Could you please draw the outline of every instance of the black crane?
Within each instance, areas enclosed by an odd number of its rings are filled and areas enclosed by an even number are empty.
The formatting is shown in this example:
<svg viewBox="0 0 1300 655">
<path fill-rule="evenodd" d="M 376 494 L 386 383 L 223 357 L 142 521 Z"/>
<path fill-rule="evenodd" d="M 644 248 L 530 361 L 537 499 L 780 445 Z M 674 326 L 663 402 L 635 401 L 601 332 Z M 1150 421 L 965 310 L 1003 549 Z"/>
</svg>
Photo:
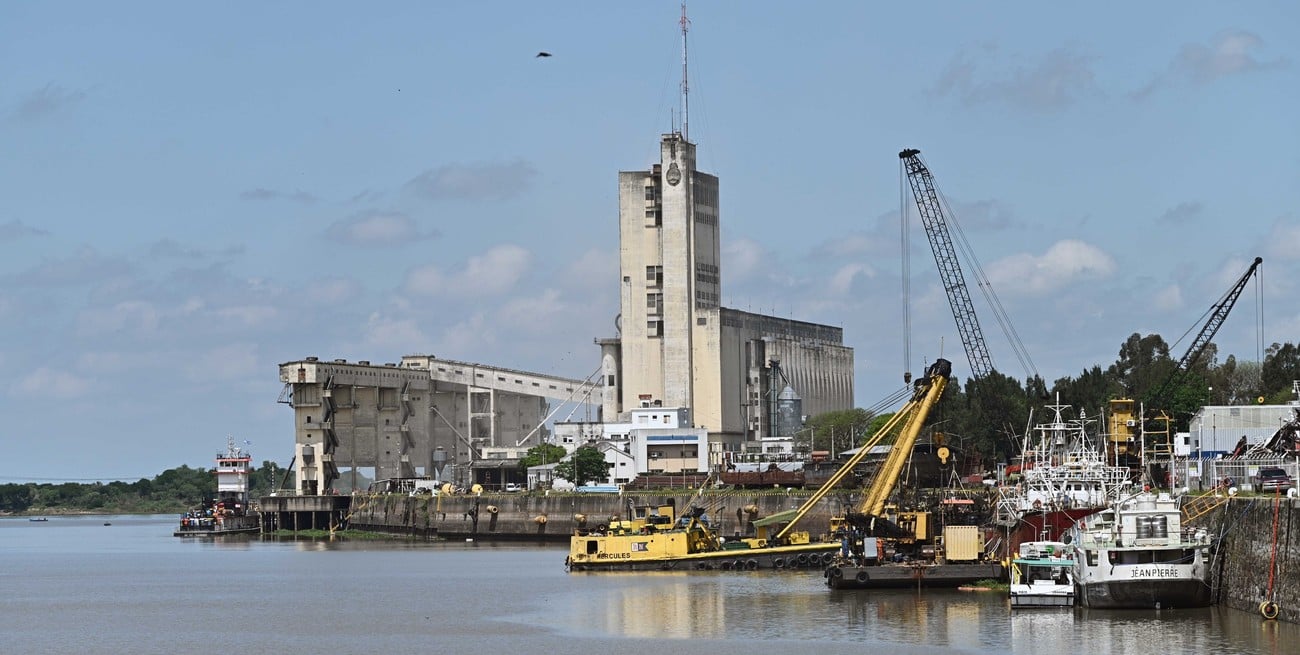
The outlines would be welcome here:
<svg viewBox="0 0 1300 655">
<path fill-rule="evenodd" d="M 912 191 L 970 366 L 973 379 L 977 382 L 986 379 L 995 369 L 968 290 L 943 204 L 934 183 L 933 175 L 921 159 L 919 149 L 905 149 L 898 154 Z M 1038 375 L 1011 322 L 984 274 L 975 255 L 954 220 L 953 224 L 960 240 L 957 244 L 964 252 L 976 281 L 1027 375 L 1037 379 Z M 1003 415 L 998 422 L 1004 424 L 994 428 L 1008 454 L 1015 453 L 1016 444 Z M 906 263 L 906 225 L 904 221 L 904 259 Z M 903 284 L 908 284 L 905 271 Z"/>
<path fill-rule="evenodd" d="M 972 376 L 977 380 L 986 377 L 994 368 L 966 283 L 939 195 L 934 184 L 933 175 L 921 159 L 919 149 L 905 149 L 898 154 L 905 169 L 922 222 L 971 368 Z M 1037 371 L 1019 339 L 1007 315 L 982 272 L 972 250 L 963 241 L 962 246 L 974 267 L 973 272 L 997 320 L 1027 375 L 1037 376 Z"/>
<path fill-rule="evenodd" d="M 1190 370 L 1198 361 L 1232 309 L 1250 279 L 1262 263 L 1262 258 L 1256 257 L 1247 270 L 1223 296 L 1213 304 L 1208 312 L 1209 316 L 1202 328 L 1170 375 L 1151 397 L 1151 406 L 1158 409 L 1163 407 L 1169 400 L 1174 390 L 1184 382 Z"/>
<path fill-rule="evenodd" d="M 980 325 L 973 306 L 933 181 L 933 176 L 919 157 L 919 149 L 905 149 L 898 154 L 904 166 L 939 272 L 974 378 L 979 379 L 988 375 L 994 368 Z"/>
</svg>

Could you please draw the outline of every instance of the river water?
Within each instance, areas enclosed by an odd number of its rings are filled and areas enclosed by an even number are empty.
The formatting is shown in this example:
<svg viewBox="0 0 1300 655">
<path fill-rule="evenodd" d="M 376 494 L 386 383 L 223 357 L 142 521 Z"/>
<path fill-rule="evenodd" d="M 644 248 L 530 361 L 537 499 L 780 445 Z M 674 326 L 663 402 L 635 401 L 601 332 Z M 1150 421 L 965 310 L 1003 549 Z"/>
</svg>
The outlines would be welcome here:
<svg viewBox="0 0 1300 655">
<path fill-rule="evenodd" d="M 172 537 L 172 516 L 51 517 L 48 522 L 0 518 L 0 654 L 255 653 L 401 654 L 416 653 L 543 655 L 562 653 L 756 655 L 766 653 L 868 654 L 965 653 L 1057 655 L 1134 653 L 1277 654 L 1300 652 L 1300 625 L 1262 621 L 1257 615 L 1224 608 L 1152 611 L 1039 610 L 1010 612 L 1002 594 L 943 591 L 831 592 L 816 572 L 764 572 L 566 573 L 562 547 L 452 543 L 264 541 L 257 538 L 183 539 Z"/>
</svg>

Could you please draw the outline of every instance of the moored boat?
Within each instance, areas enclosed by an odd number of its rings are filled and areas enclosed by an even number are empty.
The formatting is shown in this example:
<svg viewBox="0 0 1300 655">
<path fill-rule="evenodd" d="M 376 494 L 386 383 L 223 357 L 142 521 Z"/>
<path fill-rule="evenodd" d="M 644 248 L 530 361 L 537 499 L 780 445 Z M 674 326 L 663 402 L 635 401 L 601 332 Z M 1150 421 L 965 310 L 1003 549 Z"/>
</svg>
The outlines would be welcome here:
<svg viewBox="0 0 1300 655">
<path fill-rule="evenodd" d="M 183 514 L 174 536 L 186 537 L 199 536 L 218 536 L 230 534 L 255 533 L 260 529 L 260 515 L 249 507 L 249 487 L 252 470 L 251 455 L 235 444 L 233 439 L 228 439 L 227 450 L 216 455 L 217 497 L 204 502 L 201 506 Z"/>
<path fill-rule="evenodd" d="M 1037 425 L 1026 437 L 1020 463 L 1012 471 L 1019 474 L 1019 482 L 1000 487 L 996 520 L 1007 531 L 1006 556 L 1014 557 L 1022 543 L 1036 541 L 1059 541 L 1077 521 L 1106 507 L 1131 488 L 1129 467 L 1106 463 L 1104 445 L 1086 431 L 1087 420 L 1081 411 L 1079 419 L 1066 421 L 1062 411 L 1070 406 L 1057 404 L 1046 406 L 1055 413 L 1050 422 Z"/>
<path fill-rule="evenodd" d="M 1049 541 L 1020 543 L 1018 554 L 1011 562 L 1009 592 L 1011 608 L 1066 607 L 1075 605 L 1075 594 L 1073 578 L 1073 548 L 1063 542 Z"/>
<path fill-rule="evenodd" d="M 653 506 L 632 506 L 627 520 L 616 520 L 589 528 L 579 528 L 571 539 L 571 549 L 565 565 L 571 571 L 721 570 L 739 570 L 806 568 L 820 568 L 830 562 L 839 546 L 837 542 L 811 542 L 806 533 L 794 533 L 780 545 L 770 545 L 763 527 L 756 537 L 728 540 L 715 534 L 709 527 L 707 515 L 702 508 L 692 507 L 679 517 L 673 504 Z"/>
<path fill-rule="evenodd" d="M 1210 578 L 1212 538 L 1204 529 L 1183 528 L 1177 499 L 1166 493 L 1153 493 L 1144 491 L 1115 503 L 1111 507 L 1080 520 L 1070 534 L 1076 551 L 1073 572 L 1076 596 L 1080 605 L 1096 608 L 1182 608 L 1205 607 L 1212 603 Z"/>
</svg>

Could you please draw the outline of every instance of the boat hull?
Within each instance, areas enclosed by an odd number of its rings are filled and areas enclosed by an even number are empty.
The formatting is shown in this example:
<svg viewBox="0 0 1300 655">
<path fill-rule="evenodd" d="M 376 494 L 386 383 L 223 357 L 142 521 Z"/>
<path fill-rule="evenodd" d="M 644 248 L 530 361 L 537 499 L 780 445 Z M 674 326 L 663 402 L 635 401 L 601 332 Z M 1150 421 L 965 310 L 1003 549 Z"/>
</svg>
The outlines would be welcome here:
<svg viewBox="0 0 1300 655">
<path fill-rule="evenodd" d="M 1110 609 L 1130 609 L 1153 608 L 1161 609 L 1206 607 L 1213 604 L 1209 585 L 1200 579 L 1190 578 L 1178 580 L 1152 580 L 1148 579 L 1103 581 L 1077 585 L 1076 593 L 1082 606 L 1093 608 Z"/>
<path fill-rule="evenodd" d="M 197 520 L 183 524 L 173 533 L 175 537 L 210 537 L 241 534 L 255 534 L 260 532 L 260 521 L 257 515 L 247 516 L 223 517 L 221 522 L 209 519 L 201 522 Z"/>
<path fill-rule="evenodd" d="M 905 588 L 922 587 L 953 588 L 988 579 L 1003 579 L 1006 571 L 1000 562 L 962 564 L 886 564 L 861 566 L 847 565 L 832 565 L 824 571 L 827 587 L 838 590 Z"/>
<path fill-rule="evenodd" d="M 1073 528 L 1075 522 L 1102 509 L 1101 507 L 1088 507 L 1053 510 L 1044 512 L 1028 512 L 1021 516 L 1017 525 L 1010 533 L 1004 556 L 1014 556 L 1019 550 L 1021 544 L 1036 541 L 1058 541 Z"/>
<path fill-rule="evenodd" d="M 835 543 L 818 543 L 801 545 L 751 549 L 726 549 L 715 551 L 677 555 L 634 557 L 616 557 L 611 554 L 597 553 L 587 559 L 571 556 L 565 563 L 570 572 L 627 571 L 713 570 L 739 571 L 823 568 L 832 560 L 841 547 Z"/>
<path fill-rule="evenodd" d="M 1039 586 L 1021 585 L 1012 585 L 1010 592 L 1010 601 L 1012 609 L 1033 608 L 1072 607 L 1075 603 L 1075 593 L 1073 587 L 1069 585 L 1050 585 L 1048 589 L 1034 588 Z"/>
</svg>

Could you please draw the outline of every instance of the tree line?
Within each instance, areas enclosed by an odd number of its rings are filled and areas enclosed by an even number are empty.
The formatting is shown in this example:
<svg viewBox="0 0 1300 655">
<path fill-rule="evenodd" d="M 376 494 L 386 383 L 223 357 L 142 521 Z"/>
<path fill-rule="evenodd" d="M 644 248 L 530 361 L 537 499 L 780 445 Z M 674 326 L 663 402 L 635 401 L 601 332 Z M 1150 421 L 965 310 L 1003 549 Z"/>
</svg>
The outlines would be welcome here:
<svg viewBox="0 0 1300 655">
<path fill-rule="evenodd" d="M 1266 350 L 1263 362 L 1241 361 L 1231 354 L 1220 363 L 1214 343 L 1208 344 L 1198 359 L 1185 371 L 1178 370 L 1178 360 L 1170 356 L 1170 346 L 1159 334 L 1131 334 L 1120 347 L 1116 361 L 1105 368 L 1097 364 L 1075 375 L 1059 378 L 1049 385 L 1038 375 L 1021 381 L 995 371 L 981 379 L 966 379 L 964 385 L 950 382 L 928 418 L 931 428 L 977 467 L 1007 461 L 1017 453 L 1032 416 L 1040 418 L 1059 395 L 1061 404 L 1070 405 L 1075 418 L 1081 410 L 1094 423 L 1089 431 L 1103 431 L 1106 407 L 1111 399 L 1128 398 L 1144 404 L 1148 414 L 1161 409 L 1172 419 L 1171 430 L 1186 431 L 1191 416 L 1204 405 L 1284 404 L 1293 399 L 1292 384 L 1300 378 L 1300 349 L 1293 343 L 1274 343 Z M 843 451 L 858 445 L 889 417 L 859 408 L 813 416 L 795 440 L 801 449 Z"/>
<path fill-rule="evenodd" d="M 213 468 L 193 468 L 183 465 L 165 471 L 151 479 L 141 479 L 135 482 L 115 481 L 111 482 L 15 483 L 0 484 L 0 512 L 16 513 L 51 512 L 179 513 L 195 507 L 216 495 L 216 480 Z M 273 476 L 284 476 L 284 468 L 276 469 L 273 462 L 265 461 L 250 474 L 250 496 L 255 497 L 268 494 L 272 487 Z"/>
</svg>

